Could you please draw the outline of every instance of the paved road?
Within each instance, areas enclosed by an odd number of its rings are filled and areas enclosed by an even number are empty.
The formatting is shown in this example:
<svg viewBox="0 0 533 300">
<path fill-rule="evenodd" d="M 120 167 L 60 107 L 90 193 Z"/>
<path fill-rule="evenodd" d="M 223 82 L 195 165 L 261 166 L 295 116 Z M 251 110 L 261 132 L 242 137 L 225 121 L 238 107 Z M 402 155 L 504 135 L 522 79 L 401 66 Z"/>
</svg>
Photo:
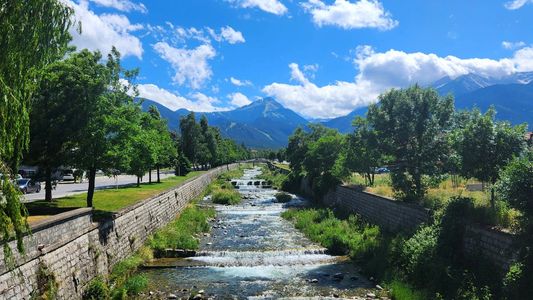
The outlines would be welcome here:
<svg viewBox="0 0 533 300">
<path fill-rule="evenodd" d="M 116 179 L 112 177 L 102 176 L 96 177 L 95 183 L 96 189 L 100 189 L 113 188 L 117 185 L 121 186 L 125 185 L 134 184 L 137 182 L 136 176 L 126 175 L 119 175 Z M 88 180 L 86 180 L 82 183 L 64 182 L 60 182 L 55 190 L 52 191 L 53 199 L 86 192 L 88 188 Z M 40 184 L 42 187 L 41 192 L 24 195 L 25 201 L 23 202 L 31 202 L 39 200 L 44 200 L 45 196 L 44 182 Z M 162 179 L 173 175 L 172 170 L 167 172 L 161 172 L 161 177 Z M 152 180 L 156 181 L 157 177 L 156 172 L 152 172 Z M 148 181 L 148 173 L 143 178 L 144 183 Z"/>
</svg>

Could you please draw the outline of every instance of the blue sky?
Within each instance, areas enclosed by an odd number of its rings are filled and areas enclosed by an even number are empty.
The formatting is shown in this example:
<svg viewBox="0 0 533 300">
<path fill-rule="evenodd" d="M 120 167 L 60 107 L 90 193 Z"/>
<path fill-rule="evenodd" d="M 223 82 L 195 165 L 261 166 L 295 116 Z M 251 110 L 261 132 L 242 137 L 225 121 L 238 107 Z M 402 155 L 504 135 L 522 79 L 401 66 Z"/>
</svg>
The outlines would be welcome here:
<svg viewBox="0 0 533 300">
<path fill-rule="evenodd" d="M 428 84 L 445 76 L 453 78 L 470 73 L 486 76 L 499 77 L 518 72 L 533 71 L 533 0 L 500 1 L 490 0 L 449 1 L 337 0 L 180 0 L 176 1 L 98 0 L 61 0 L 75 8 L 77 19 L 82 22 L 82 35 L 73 32 L 75 46 L 108 52 L 113 44 L 124 54 L 123 64 L 129 68 L 140 67 L 138 82 L 141 96 L 155 100 L 172 109 L 185 108 L 200 111 L 224 110 L 247 104 L 260 97 L 273 96 L 281 103 L 308 118 L 328 118 L 346 114 L 356 108 L 376 101 L 378 94 L 388 89 L 404 87 L 415 83 Z"/>
</svg>

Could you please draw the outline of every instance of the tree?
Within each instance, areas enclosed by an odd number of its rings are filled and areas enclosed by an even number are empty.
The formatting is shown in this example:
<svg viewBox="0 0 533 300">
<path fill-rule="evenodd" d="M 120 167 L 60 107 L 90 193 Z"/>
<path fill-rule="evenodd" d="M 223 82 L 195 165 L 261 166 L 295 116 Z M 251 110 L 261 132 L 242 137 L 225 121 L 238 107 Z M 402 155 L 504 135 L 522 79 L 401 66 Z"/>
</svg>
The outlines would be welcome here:
<svg viewBox="0 0 533 300">
<path fill-rule="evenodd" d="M 364 176 L 366 182 L 371 186 L 374 184 L 374 177 L 376 169 L 384 163 L 384 156 L 380 150 L 377 132 L 370 128 L 367 121 L 360 117 L 359 117 L 354 120 L 353 124 L 355 128 L 353 133 L 349 134 L 347 138 L 347 144 L 344 150 L 344 165 L 349 170 L 359 173 Z"/>
<path fill-rule="evenodd" d="M 98 89 L 86 91 L 85 104 L 85 113 L 78 117 L 83 118 L 83 127 L 76 139 L 77 142 L 72 154 L 76 166 L 88 171 L 89 185 L 87 195 L 87 206 L 92 208 L 95 185 L 96 170 L 100 169 L 109 172 L 114 169 L 124 171 L 128 170 L 130 163 L 133 142 L 135 135 L 138 131 L 140 108 L 134 101 L 136 90 L 131 84 L 125 85 L 121 78 L 125 78 L 127 82 L 131 82 L 137 71 L 128 71 L 123 69 L 120 64 L 120 54 L 114 47 L 108 57 L 105 68 L 96 74 L 92 74 L 94 79 L 104 84 L 104 91 Z"/>
<path fill-rule="evenodd" d="M 518 235 L 519 256 L 516 263 L 512 266 L 505 280 L 506 293 L 509 299 L 525 299 L 529 297 L 533 291 L 533 287 L 530 282 L 533 282 L 533 200 L 530 195 L 533 195 L 533 151 L 529 150 L 521 157 L 514 158 L 500 173 L 500 179 L 497 185 L 498 194 L 513 207 L 521 212 L 520 223 Z"/>
<path fill-rule="evenodd" d="M 290 168 L 294 174 L 298 175 L 302 172 L 303 168 L 303 164 L 307 150 L 307 139 L 306 134 L 302 128 L 298 127 L 295 131 L 289 138 L 286 154 L 288 159 L 290 163 Z"/>
<path fill-rule="evenodd" d="M 494 185 L 498 179 L 500 170 L 507 165 L 512 158 L 520 154 L 524 147 L 525 125 L 513 126 L 506 122 L 495 122 L 495 110 L 491 107 L 483 116 L 478 110 L 474 110 L 471 120 L 467 123 L 462 132 L 457 151 L 461 158 L 461 164 L 462 174 L 466 177 L 473 177 L 478 179 L 483 182 L 489 182 L 491 185 L 491 207 L 495 208 L 495 202 Z"/>
<path fill-rule="evenodd" d="M 394 162 L 391 172 L 392 185 L 398 197 L 406 201 L 420 201 L 424 196 L 427 188 L 423 176 L 434 176 L 441 173 L 446 160 L 447 144 L 446 132 L 450 127 L 450 121 L 453 110 L 453 99 L 449 97 L 441 98 L 434 89 L 423 89 L 416 85 L 407 89 L 393 90 L 381 95 L 379 103 L 370 106 L 367 118 L 370 126 L 376 130 L 381 149 L 385 155 L 390 155 Z"/>
<path fill-rule="evenodd" d="M 68 32 L 73 22 L 71 18 L 73 11 L 61 2 L 56 0 L 36 0 L 20 1 L 0 0 L 0 140 L 0 173 L 4 174 L 0 177 L 0 233 L 4 246 L 3 250 L 6 258 L 11 257 L 11 250 L 6 242 L 11 238 L 13 231 L 17 242 L 18 251 L 23 251 L 22 237 L 27 228 L 20 199 L 20 194 L 11 181 L 11 177 L 28 145 L 29 137 L 29 111 L 32 94 L 38 82 L 38 71 L 48 64 L 58 59 L 64 55 L 71 37 Z"/>
<path fill-rule="evenodd" d="M 200 129 L 196 122 L 195 115 L 193 111 L 186 116 L 181 118 L 180 121 L 181 139 L 182 153 L 191 163 L 195 164 L 198 162 L 197 155 L 199 147 L 199 143 Z"/>
<path fill-rule="evenodd" d="M 105 71 L 105 66 L 98 63 L 101 57 L 98 53 L 94 53 L 84 50 L 79 53 L 75 53 L 65 60 L 54 63 L 45 68 L 37 92 L 33 98 L 31 114 L 31 126 L 30 150 L 27 160 L 39 166 L 44 172 L 46 194 L 44 198 L 48 201 L 52 201 L 52 171 L 61 166 L 70 163 L 68 155 L 74 145 L 75 140 L 85 123 L 82 116 L 85 112 L 86 95 L 104 93 L 106 82 L 98 75 Z"/>
</svg>

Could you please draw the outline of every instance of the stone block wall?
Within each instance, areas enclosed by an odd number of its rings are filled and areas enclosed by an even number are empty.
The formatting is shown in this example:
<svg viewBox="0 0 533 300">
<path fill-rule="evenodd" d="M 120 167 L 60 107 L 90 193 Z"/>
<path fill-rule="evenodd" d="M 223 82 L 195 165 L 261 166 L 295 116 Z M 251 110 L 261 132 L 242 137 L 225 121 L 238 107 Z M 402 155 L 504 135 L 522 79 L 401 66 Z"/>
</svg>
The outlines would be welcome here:
<svg viewBox="0 0 533 300">
<path fill-rule="evenodd" d="M 430 222 L 432 217 L 432 211 L 415 204 L 406 203 L 365 192 L 349 186 L 337 186 L 335 189 L 330 191 L 322 198 L 322 202 L 328 206 L 347 213 L 354 213 L 359 215 L 369 222 L 377 225 L 390 232 L 397 232 L 414 233 L 421 224 Z M 514 238 L 512 234 L 473 224 L 466 228 L 463 244 L 466 252 L 475 256 L 481 255 L 489 260 L 503 271 L 508 270 L 509 266 L 515 257 L 516 253 L 514 245 Z M 301 189 L 306 195 L 311 192 L 308 182 L 305 178 L 301 185 Z"/>
<path fill-rule="evenodd" d="M 191 200 L 198 196 L 213 179 L 227 170 L 236 168 L 238 163 L 211 170 L 172 189 L 119 211 L 109 220 L 99 223 L 92 223 L 92 209 L 82 208 L 58 215 L 44 222 L 32 226 L 32 234 L 24 238 L 26 249 L 25 255 L 17 254 L 15 241 L 9 243 L 14 253 L 14 267 L 10 270 L 5 264 L 2 255 L 0 263 L 0 299 L 31 299 L 37 292 L 37 278 L 40 266 L 45 266 L 55 278 L 59 286 L 58 291 L 58 299 L 81 299 L 83 291 L 90 280 L 99 275 L 106 275 L 116 263 L 126 258 L 142 246 L 149 236 L 175 218 Z"/>
</svg>

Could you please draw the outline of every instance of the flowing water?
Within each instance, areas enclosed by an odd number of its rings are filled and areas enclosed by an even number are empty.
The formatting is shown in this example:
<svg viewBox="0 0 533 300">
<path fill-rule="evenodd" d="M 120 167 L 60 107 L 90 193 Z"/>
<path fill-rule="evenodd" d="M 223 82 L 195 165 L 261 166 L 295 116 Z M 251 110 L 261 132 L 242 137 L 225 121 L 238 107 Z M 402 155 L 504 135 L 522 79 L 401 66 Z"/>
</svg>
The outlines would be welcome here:
<svg viewBox="0 0 533 300">
<path fill-rule="evenodd" d="M 305 200 L 294 196 L 291 202 L 283 204 L 275 202 L 275 190 L 247 184 L 261 173 L 259 168 L 245 170 L 243 178 L 235 181 L 244 199 L 241 204 L 232 206 L 214 205 L 217 214 L 216 219 L 211 222 L 212 228 L 210 233 L 202 238 L 200 248 L 194 257 L 178 259 L 166 259 L 155 262 L 168 267 L 149 269 L 142 272 L 154 284 L 153 288 L 168 294 L 172 293 L 178 296 L 188 296 L 192 290 L 204 290 L 207 297 L 215 299 L 265 299 L 318 297 L 324 299 L 330 297 L 351 297 L 362 293 L 361 288 L 371 288 L 371 283 L 357 273 L 355 266 L 344 257 L 328 255 L 326 250 L 308 239 L 279 215 L 290 206 L 302 206 L 306 204 Z M 200 204 L 211 205 L 208 197 Z"/>
</svg>

